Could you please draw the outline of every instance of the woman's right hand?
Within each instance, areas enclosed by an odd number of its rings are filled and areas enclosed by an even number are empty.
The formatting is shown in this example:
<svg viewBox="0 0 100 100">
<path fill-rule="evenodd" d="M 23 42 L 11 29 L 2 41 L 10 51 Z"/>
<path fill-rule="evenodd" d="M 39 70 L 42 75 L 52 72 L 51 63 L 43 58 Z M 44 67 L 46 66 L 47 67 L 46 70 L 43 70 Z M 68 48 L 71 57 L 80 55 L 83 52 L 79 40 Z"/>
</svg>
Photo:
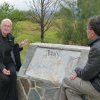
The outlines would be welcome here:
<svg viewBox="0 0 100 100">
<path fill-rule="evenodd" d="M 28 43 L 28 39 L 26 39 L 22 41 L 19 45 L 20 48 L 22 48 L 28 45 L 29 41 Z"/>
<path fill-rule="evenodd" d="M 8 70 L 5 68 L 2 70 L 3 74 L 8 75 L 10 75 L 10 73 L 11 75 L 10 70 Z"/>
</svg>

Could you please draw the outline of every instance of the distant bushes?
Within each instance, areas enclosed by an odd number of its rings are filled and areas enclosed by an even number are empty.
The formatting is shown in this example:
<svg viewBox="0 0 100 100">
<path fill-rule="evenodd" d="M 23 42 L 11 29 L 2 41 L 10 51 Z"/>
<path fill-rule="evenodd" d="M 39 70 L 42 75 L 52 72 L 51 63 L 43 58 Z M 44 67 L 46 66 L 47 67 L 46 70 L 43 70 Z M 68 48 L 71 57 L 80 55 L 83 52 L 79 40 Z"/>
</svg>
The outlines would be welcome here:
<svg viewBox="0 0 100 100">
<path fill-rule="evenodd" d="M 57 13 L 57 14 L 55 15 L 57 20 L 58 18 L 60 19 L 60 23 L 59 24 L 59 20 L 56 26 L 58 27 L 58 32 L 57 34 L 60 39 L 61 39 L 62 43 L 67 44 L 74 44 L 83 45 L 87 45 L 88 40 L 86 34 L 87 22 L 89 17 L 96 15 L 100 15 L 100 10 L 99 3 L 100 5 L 100 0 L 77 0 L 77 3 L 75 2 L 63 0 L 64 1 L 64 5 L 61 4 L 61 8 Z"/>
<path fill-rule="evenodd" d="M 8 18 L 12 20 L 13 22 L 14 23 L 18 21 L 30 20 L 28 19 L 30 19 L 29 16 L 30 11 L 22 11 L 17 9 L 13 9 L 15 8 L 11 5 L 5 2 L 1 5 L 0 6 L 0 21 L 5 18 Z"/>
</svg>

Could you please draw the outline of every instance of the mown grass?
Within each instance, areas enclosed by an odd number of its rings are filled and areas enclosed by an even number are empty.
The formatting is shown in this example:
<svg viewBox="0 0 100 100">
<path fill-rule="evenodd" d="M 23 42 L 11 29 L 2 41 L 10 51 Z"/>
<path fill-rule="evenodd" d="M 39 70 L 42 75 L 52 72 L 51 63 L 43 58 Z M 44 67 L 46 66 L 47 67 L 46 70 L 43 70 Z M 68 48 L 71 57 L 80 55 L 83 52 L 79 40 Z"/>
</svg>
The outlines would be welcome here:
<svg viewBox="0 0 100 100">
<path fill-rule="evenodd" d="M 40 37 L 40 33 L 38 24 L 30 22 L 31 21 L 21 21 L 17 22 L 13 30 L 13 33 L 15 37 L 15 42 L 20 43 L 22 40 L 27 39 L 29 40 L 29 43 L 40 42 L 41 41 Z M 59 40 L 57 36 L 57 30 L 55 26 L 54 25 L 45 33 L 45 37 L 44 41 L 48 43 L 59 43 Z M 26 47 L 25 47 L 21 53 L 21 57 L 22 61 L 24 60 L 28 46 Z"/>
</svg>

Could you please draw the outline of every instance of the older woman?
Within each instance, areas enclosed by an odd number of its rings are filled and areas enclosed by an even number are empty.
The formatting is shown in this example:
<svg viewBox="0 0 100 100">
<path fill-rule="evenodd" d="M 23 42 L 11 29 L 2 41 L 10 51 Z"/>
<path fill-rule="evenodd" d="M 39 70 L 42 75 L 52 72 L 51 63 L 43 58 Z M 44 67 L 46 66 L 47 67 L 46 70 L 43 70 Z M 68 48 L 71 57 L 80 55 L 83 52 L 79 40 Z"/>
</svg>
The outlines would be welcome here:
<svg viewBox="0 0 100 100">
<path fill-rule="evenodd" d="M 4 19 L 4 21 L 3 19 L 1 23 L 0 38 L 0 100 L 18 100 L 18 98 L 16 86 L 16 78 L 17 80 L 16 73 L 16 69 L 19 70 L 19 68 L 16 68 L 18 64 L 20 67 L 20 62 L 19 53 L 22 49 L 27 43 L 27 41 L 26 40 L 22 42 L 19 44 L 14 44 L 14 38 L 11 34 L 12 25 L 12 21 L 9 19 Z"/>
</svg>

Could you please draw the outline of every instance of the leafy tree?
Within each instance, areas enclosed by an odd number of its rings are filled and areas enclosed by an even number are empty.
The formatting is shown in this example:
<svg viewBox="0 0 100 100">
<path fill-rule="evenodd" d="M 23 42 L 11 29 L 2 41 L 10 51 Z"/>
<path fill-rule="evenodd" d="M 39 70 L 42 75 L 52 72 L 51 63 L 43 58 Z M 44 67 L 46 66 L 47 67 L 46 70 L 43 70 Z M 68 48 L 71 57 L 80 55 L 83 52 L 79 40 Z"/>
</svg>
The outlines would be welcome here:
<svg viewBox="0 0 100 100">
<path fill-rule="evenodd" d="M 15 8 L 11 5 L 5 2 L 0 6 L 0 20 L 5 19 L 3 18 L 8 18 L 12 20 L 14 22 L 21 21 L 27 19 L 24 17 L 26 17 L 24 13 L 24 11 L 21 11 L 17 9 L 13 9 Z"/>
<path fill-rule="evenodd" d="M 87 41 L 88 41 L 86 34 L 87 21 L 89 17 L 96 15 L 99 15 L 100 14 L 100 10 L 99 6 L 100 4 L 100 0 L 95 0 L 97 1 L 91 0 L 77 0 L 77 5 L 76 2 L 72 1 L 63 0 L 64 4 L 63 6 L 61 3 L 61 8 L 58 15 L 60 14 L 60 17 L 62 21 L 61 25 L 59 27 L 58 36 L 61 37 L 63 43 L 72 44 L 87 45 Z"/>
<path fill-rule="evenodd" d="M 11 7 L 8 3 L 4 2 L 3 5 L 0 6 L 0 20 L 4 19 L 5 18 L 11 18 L 11 15 L 14 9 L 12 5 Z"/>
</svg>

